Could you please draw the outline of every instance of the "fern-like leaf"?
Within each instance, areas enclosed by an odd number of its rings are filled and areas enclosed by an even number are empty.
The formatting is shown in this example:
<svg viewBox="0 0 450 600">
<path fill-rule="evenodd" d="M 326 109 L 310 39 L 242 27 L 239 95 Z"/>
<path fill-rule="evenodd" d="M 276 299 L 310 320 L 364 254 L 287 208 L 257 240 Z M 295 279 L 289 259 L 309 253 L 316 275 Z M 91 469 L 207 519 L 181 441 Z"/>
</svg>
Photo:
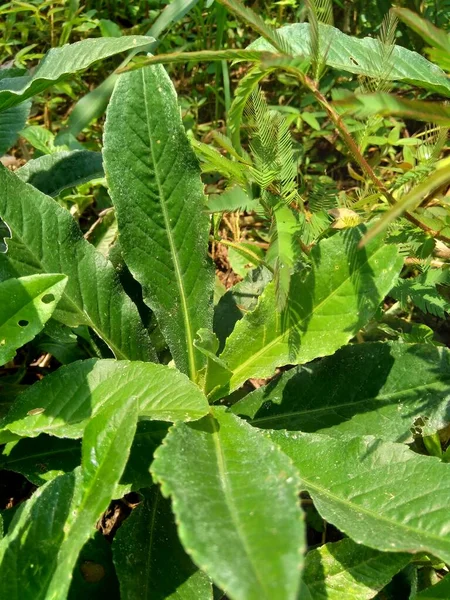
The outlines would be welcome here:
<svg viewBox="0 0 450 600">
<path fill-rule="evenodd" d="M 306 0 L 306 4 L 308 9 L 308 18 L 310 25 L 310 47 L 311 60 L 313 71 L 313 77 L 317 82 L 323 73 L 326 65 L 326 60 L 329 49 L 329 45 L 332 41 L 329 41 L 328 46 L 324 47 L 323 41 L 321 38 L 321 24 L 329 25 L 333 26 L 333 9 L 331 0 Z"/>
<path fill-rule="evenodd" d="M 440 285 L 446 287 L 450 282 L 450 278 L 447 270 L 437 269 L 428 269 L 426 272 L 414 278 L 406 279 L 400 279 L 391 291 L 390 295 L 400 302 L 402 306 L 406 306 L 408 302 L 412 302 L 416 306 L 423 312 L 431 314 L 440 318 L 445 318 L 446 313 L 450 312 L 450 303 L 441 294 L 437 286 Z"/>
</svg>

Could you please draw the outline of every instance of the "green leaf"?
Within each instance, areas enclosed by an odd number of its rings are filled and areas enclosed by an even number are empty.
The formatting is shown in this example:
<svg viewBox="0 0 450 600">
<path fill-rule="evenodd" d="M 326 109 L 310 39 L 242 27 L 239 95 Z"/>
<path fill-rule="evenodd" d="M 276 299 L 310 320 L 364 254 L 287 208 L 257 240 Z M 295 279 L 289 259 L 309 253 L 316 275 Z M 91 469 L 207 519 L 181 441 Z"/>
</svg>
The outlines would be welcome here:
<svg viewBox="0 0 450 600">
<path fill-rule="evenodd" d="M 162 446 L 156 451 L 152 469 L 153 476 L 161 483 L 163 496 L 171 495 L 181 541 L 194 560 L 232 600 L 294 600 L 297 596 L 304 543 L 303 523 L 298 503 L 298 477 L 289 460 L 258 432 L 243 421 L 219 408 L 198 422 L 190 425 L 176 424 L 171 429 Z"/>
<path fill-rule="evenodd" d="M 429 102 L 418 100 L 410 100 L 386 93 L 378 92 L 378 93 L 359 95 L 352 95 L 341 100 L 335 102 L 336 106 L 347 109 L 359 118 L 365 118 L 369 116 L 376 115 L 393 117 L 397 116 L 429 123 L 431 122 L 446 127 L 450 126 L 450 109 L 443 102 Z M 408 138 L 402 141 L 406 142 L 412 138 Z"/>
<path fill-rule="evenodd" d="M 155 40 L 153 38 L 142 36 L 126 36 L 119 38 L 102 38 L 88 39 L 58 48 L 52 48 L 45 56 L 34 73 L 32 77 L 26 76 L 0 79 L 0 112 L 20 103 L 24 100 L 44 91 L 57 82 L 70 75 L 74 74 L 87 68 L 97 61 L 106 59 L 110 56 L 132 49 L 138 50 L 147 46 Z"/>
<path fill-rule="evenodd" d="M 33 339 L 43 328 L 52 315 L 62 295 L 68 278 L 61 275 L 47 274 L 49 275 L 34 275 L 17 279 L 10 279 L 0 283 L 0 366 L 14 358 L 16 349 Z"/>
<path fill-rule="evenodd" d="M 150 344 L 148 333 L 143 327 L 136 307 L 122 289 L 114 267 L 84 239 L 83 235 L 68 211 L 31 186 L 24 183 L 15 174 L 0 166 L 0 188 L 4 191 L 0 196 L 0 216 L 10 227 L 12 236 L 7 254 L 0 254 L 0 279 L 39 273 L 60 273 L 68 276 L 68 281 L 61 301 L 54 314 L 54 318 L 70 326 L 89 325 L 108 344 L 117 358 L 156 360 L 156 355 Z"/>
<path fill-rule="evenodd" d="M 208 199 L 207 210 L 212 213 L 224 212 L 245 211 L 250 212 L 255 210 L 260 206 L 258 200 L 251 199 L 241 186 L 236 185 L 225 190 L 223 193 L 219 194 L 210 195 Z"/>
<path fill-rule="evenodd" d="M 14 145 L 18 137 L 19 133 L 25 125 L 28 117 L 31 105 L 29 102 L 25 102 L 19 106 L 14 106 L 0 114 L 0 156 L 1 156 Z"/>
<path fill-rule="evenodd" d="M 386 230 L 391 223 L 407 211 L 415 210 L 424 200 L 430 194 L 440 187 L 446 184 L 450 181 L 450 166 L 445 164 L 436 170 L 432 174 L 428 176 L 426 180 L 413 187 L 412 190 L 400 198 L 398 202 L 387 210 L 369 231 L 365 237 L 363 243 L 366 243 L 375 236 Z"/>
<path fill-rule="evenodd" d="M 20 473 L 35 485 L 39 486 L 56 477 L 72 470 L 80 464 L 81 456 L 81 449 L 79 440 L 71 440 L 59 439 L 45 435 L 41 435 L 36 439 L 22 439 L 15 442 L 11 442 L 4 447 L 0 455 L 0 468 Z"/>
<path fill-rule="evenodd" d="M 44 155 L 51 154 L 55 151 L 55 136 L 51 131 L 43 126 L 35 125 L 30 125 L 20 132 L 21 137 L 25 139 L 33 148 Z"/>
<path fill-rule="evenodd" d="M 136 428 L 138 413 L 138 399 L 133 396 L 125 398 L 122 396 L 102 408 L 90 421 L 84 431 L 82 446 L 82 458 L 80 484 L 80 499 L 75 508 L 69 515 L 64 527 L 65 538 L 58 552 L 57 565 L 47 592 L 46 598 L 53 599 L 65 598 L 71 582 L 72 572 L 81 549 L 92 533 L 92 529 L 100 516 L 106 510 L 125 467 Z"/>
<path fill-rule="evenodd" d="M 448 575 L 440 581 L 437 584 L 422 591 L 415 596 L 414 595 L 414 600 L 447 600 L 450 596 L 450 575 Z"/>
<path fill-rule="evenodd" d="M 443 51 L 448 54 L 450 51 L 450 42 L 447 32 L 444 31 L 435 26 L 429 21 L 422 18 L 411 10 L 404 8 L 398 8 L 396 7 L 392 9 L 395 15 L 430 45 Z"/>
<path fill-rule="evenodd" d="M 372 598 L 402 569 L 411 561 L 411 555 L 405 554 L 383 553 L 358 544 L 348 538 L 335 543 L 329 543 L 309 552 L 306 556 L 303 576 L 303 580 L 313 600 L 340 600 L 353 598 L 359 600 L 368 600 Z"/>
<path fill-rule="evenodd" d="M 247 242 L 236 242 L 228 246 L 228 259 L 231 267 L 235 273 L 242 277 L 245 277 L 249 270 L 255 268 L 255 266 L 259 266 L 264 260 L 264 252 L 261 247 L 260 247 L 255 244 Z"/>
<path fill-rule="evenodd" d="M 81 98 L 75 105 L 69 116 L 67 125 L 67 130 L 72 136 L 76 137 L 92 120 L 101 116 L 106 108 L 118 77 L 117 73 L 112 73 L 96 88 Z M 145 35 L 155 38 L 155 41 L 148 45 L 147 52 L 153 51 L 157 46 L 159 42 L 157 40 L 161 35 L 165 29 L 182 18 L 187 12 L 197 4 L 198 0 L 173 0 L 166 5 Z M 135 56 L 136 52 L 130 52 L 120 66 L 126 66 L 131 59 Z"/>
<path fill-rule="evenodd" d="M 222 351 L 226 340 L 232 332 L 236 324 L 243 316 L 247 312 L 253 310 L 256 306 L 259 298 L 265 287 L 272 280 L 272 274 L 267 268 L 260 266 L 247 274 L 246 278 L 229 289 L 220 299 L 214 310 L 213 328 L 219 339 L 219 350 Z"/>
<path fill-rule="evenodd" d="M 56 566 L 57 554 L 64 538 L 64 525 L 69 515 L 79 470 L 58 477 L 39 488 L 28 501 L 22 504 L 16 513 L 6 535 L 0 540 L 0 597 L 5 598 L 28 600 L 46 600 L 46 582 L 51 578 Z"/>
<path fill-rule="evenodd" d="M 291 369 L 267 385 L 256 390 L 231 407 L 233 413 L 250 417 L 253 425 L 263 428 L 297 430 L 308 432 L 319 432 L 331 435 L 372 435 L 387 441 L 413 442 L 411 430 L 418 416 L 425 422 L 424 433 L 429 435 L 445 427 L 450 421 L 449 391 L 450 371 L 450 350 L 425 344 L 379 343 L 347 345 L 331 356 L 303 367 Z"/>
<path fill-rule="evenodd" d="M 149 490 L 141 491 L 145 499 L 132 513 L 123 524 L 114 538 L 113 547 L 114 561 L 120 584 L 121 600 L 147 599 L 158 600 L 212 600 L 212 587 L 210 581 L 192 562 L 184 550 L 178 538 L 175 522 L 170 506 L 170 502 L 162 497 L 158 487 L 154 486 Z"/>
<path fill-rule="evenodd" d="M 46 433 L 59 437 L 77 438 L 82 436 L 87 421 L 97 414 L 105 405 L 134 396 L 139 400 L 139 417 L 148 419 L 174 421 L 179 420 L 196 420 L 208 413 L 208 403 L 199 388 L 176 370 L 165 366 L 147 363 L 91 359 L 64 366 L 32 386 L 18 398 L 7 415 L 1 423 L 4 431 L 11 431 L 23 437 L 35 437 L 41 433 Z"/>
<path fill-rule="evenodd" d="M 367 37 L 360 39 L 350 36 L 331 26 L 320 24 L 319 27 L 322 46 L 328 49 L 325 60 L 327 65 L 335 69 L 369 77 L 378 78 L 380 74 L 380 67 L 384 61 L 384 48 L 377 39 Z M 417 53 L 396 45 L 393 49 L 391 56 L 391 69 L 385 69 L 385 76 L 386 80 L 403 82 L 427 89 L 448 97 L 450 93 L 450 84 L 446 75 L 441 69 Z M 311 51 L 310 40 L 310 25 L 306 23 L 299 23 L 283 27 L 277 30 L 280 37 L 290 45 L 293 56 L 310 56 Z M 249 45 L 247 50 L 268 51 L 273 51 L 273 47 L 266 41 L 261 38 Z"/>
<path fill-rule="evenodd" d="M 108 404 L 90 421 L 85 430 L 82 447 L 82 467 L 68 474 L 58 477 L 38 490 L 16 515 L 6 535 L 0 543 L 0 597 L 53 600 L 66 598 L 72 578 L 72 572 L 79 554 L 85 543 L 94 531 L 95 524 L 108 505 L 125 467 L 136 427 L 138 404 L 136 398 L 132 396 Z"/>
<path fill-rule="evenodd" d="M 45 194 L 55 197 L 65 189 L 77 186 L 97 178 L 103 177 L 102 155 L 98 152 L 86 151 L 76 151 L 68 152 L 64 151 L 40 157 L 29 161 L 16 171 L 17 176 L 23 181 L 32 185 Z"/>
<path fill-rule="evenodd" d="M 280 315 L 274 310 L 275 288 L 272 283 L 267 286 L 255 310 L 238 322 L 220 357 L 234 373 L 230 383 L 230 390 L 236 389 L 249 378 L 273 375 L 275 368 L 287 364 L 302 364 L 334 352 L 352 338 L 374 313 L 381 301 L 391 288 L 398 275 L 403 262 L 394 246 L 386 245 L 380 237 L 369 247 L 358 249 L 358 244 L 364 232 L 364 228 L 351 228 L 321 242 L 311 252 L 312 269 L 305 278 L 299 273 L 292 275 L 286 311 Z"/>
<path fill-rule="evenodd" d="M 195 380 L 197 373 L 204 365 L 204 356 L 193 347 L 194 334 L 201 328 L 211 329 L 212 319 L 212 299 L 214 274 L 207 256 L 209 220 L 204 211 L 204 199 L 199 167 L 184 130 L 174 88 L 163 67 L 155 66 L 125 75 L 118 82 L 108 109 L 105 136 L 104 156 L 106 176 L 116 211 L 122 248 L 125 260 L 133 275 L 143 285 L 145 301 L 155 313 L 178 368 Z"/>
<path fill-rule="evenodd" d="M 433 457 L 422 456 L 414 453 L 406 445 L 380 441 L 373 437 L 360 437 L 335 439 L 321 434 L 306 434 L 283 431 L 273 431 L 269 436 L 293 461 L 301 475 L 303 488 L 309 492 L 317 509 L 323 518 L 337 527 L 356 542 L 379 550 L 391 552 L 427 552 L 447 562 L 450 560 L 450 533 L 448 515 L 450 480 L 450 466 Z"/>
</svg>

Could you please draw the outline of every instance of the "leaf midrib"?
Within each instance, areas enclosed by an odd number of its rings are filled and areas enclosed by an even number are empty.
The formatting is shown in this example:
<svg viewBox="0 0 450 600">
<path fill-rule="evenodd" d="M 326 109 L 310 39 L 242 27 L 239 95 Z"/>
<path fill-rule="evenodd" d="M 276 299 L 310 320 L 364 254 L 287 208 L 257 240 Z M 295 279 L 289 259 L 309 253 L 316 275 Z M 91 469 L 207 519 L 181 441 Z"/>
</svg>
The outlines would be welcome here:
<svg viewBox="0 0 450 600">
<path fill-rule="evenodd" d="M 435 540 L 441 544 L 445 539 L 443 540 L 442 536 L 438 536 L 426 531 L 409 526 L 392 520 L 387 517 L 380 515 L 380 513 L 352 502 L 334 494 L 327 488 L 322 487 L 310 481 L 302 473 L 301 479 L 306 489 L 310 492 L 311 489 L 337 503 L 346 507 L 349 507 L 352 513 L 362 512 L 376 521 L 380 521 L 389 524 L 390 527 L 394 527 L 409 533 L 417 534 L 420 540 L 423 537 Z M 450 552 L 450 542 L 448 542 L 449 549 L 448 552 Z M 398 548 L 397 551 L 402 551 L 402 548 Z M 429 551 L 434 552 L 433 547 Z M 425 544 L 421 545 L 425 548 Z"/>
<path fill-rule="evenodd" d="M 240 539 L 249 563 L 252 569 L 255 579 L 259 584 L 261 590 L 265 590 L 266 598 L 270 598 L 270 593 L 265 587 L 264 582 L 261 580 L 260 575 L 252 559 L 252 555 L 247 543 L 246 537 L 242 531 L 241 524 L 236 516 L 236 510 L 235 501 L 228 480 L 227 475 L 226 460 L 221 445 L 218 428 L 214 416 L 210 415 L 209 418 L 212 425 L 213 431 L 212 437 L 214 444 L 217 463 L 218 473 L 220 484 L 224 494 L 224 498 L 231 518 Z"/>
<path fill-rule="evenodd" d="M 446 381 L 450 381 L 450 376 L 446 378 L 442 378 L 438 381 L 409 388 L 393 393 L 364 398 L 353 402 L 349 402 L 306 410 L 301 410 L 294 412 L 286 412 L 286 413 L 251 419 L 252 424 L 268 421 L 274 421 L 283 420 L 284 418 L 302 415 L 307 415 L 312 413 L 333 412 L 339 409 L 375 401 L 380 400 L 386 400 L 398 398 L 400 399 L 404 394 L 408 394 L 411 392 L 432 388 Z M 392 404 L 388 402 L 376 408 L 381 408 Z M 270 397 L 268 399 L 264 401 L 270 401 Z"/>
<path fill-rule="evenodd" d="M 154 168 L 155 177 L 159 192 L 160 205 L 165 225 L 165 228 L 175 271 L 175 275 L 177 286 L 179 290 L 182 308 L 182 315 L 185 327 L 187 348 L 189 376 L 192 381 L 196 381 L 196 370 L 195 359 L 193 349 L 193 341 L 194 337 L 187 303 L 187 297 L 181 272 L 181 268 L 175 243 L 173 238 L 170 220 L 167 210 L 165 196 L 162 184 L 159 175 L 158 164 L 155 157 L 152 133 L 150 129 L 150 115 L 146 92 L 145 69 L 141 69 L 144 104 L 145 106 L 147 130 L 152 161 Z"/>
<path fill-rule="evenodd" d="M 239 380 L 236 376 L 245 369 L 248 365 L 258 361 L 259 357 L 265 354 L 269 350 L 276 345 L 288 334 L 295 328 L 291 326 L 277 336 L 270 342 L 251 356 L 251 357 L 239 365 L 239 367 L 233 371 L 233 375 L 231 381 Z M 302 318 L 301 323 L 310 318 L 339 291 L 341 287 L 347 284 L 351 280 L 354 273 L 350 274 L 345 278 L 340 285 L 335 288 L 330 294 L 315 306 L 311 312 Z M 361 264 L 356 273 L 360 273 L 365 266 L 369 264 L 369 260 L 373 259 L 379 252 L 384 250 L 386 246 L 380 246 L 374 253 L 370 255 L 365 262 Z M 233 383 L 230 389 L 234 389 Z"/>
</svg>

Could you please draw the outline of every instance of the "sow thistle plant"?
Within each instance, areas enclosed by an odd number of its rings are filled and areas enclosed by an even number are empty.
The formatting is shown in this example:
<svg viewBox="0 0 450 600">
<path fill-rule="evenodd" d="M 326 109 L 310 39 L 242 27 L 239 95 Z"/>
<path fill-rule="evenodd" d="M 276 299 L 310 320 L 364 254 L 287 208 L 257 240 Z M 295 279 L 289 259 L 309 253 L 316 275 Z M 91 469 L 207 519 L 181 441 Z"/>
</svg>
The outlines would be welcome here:
<svg viewBox="0 0 450 600">
<path fill-rule="evenodd" d="M 437 434 L 449 424 L 450 351 L 435 343 L 409 343 L 399 335 L 395 341 L 365 341 L 361 329 L 383 325 L 389 295 L 428 310 L 430 287 L 442 316 L 449 306 L 436 288 L 447 283 L 443 268 L 438 278 L 425 271 L 415 283 L 400 278 L 405 256 L 400 244 L 422 251 L 426 239 L 446 244 L 447 234 L 418 203 L 449 180 L 448 170 L 437 163 L 432 174 L 398 197 L 379 179 L 350 134 L 344 117 L 321 93 L 318 80 L 308 75 L 310 62 L 316 76 L 327 66 L 374 78 L 368 56 L 381 48 L 371 39 L 354 39 L 319 21 L 323 10 L 312 12 L 312 25 L 298 24 L 273 31 L 247 8 L 229 0 L 223 3 L 263 36 L 248 50 L 201 54 L 204 59 L 243 58 L 255 63 L 239 85 L 230 113 L 231 138 L 216 138 L 229 157 L 186 137 L 172 81 L 160 62 L 186 60 L 186 54 L 141 59 L 119 77 L 107 111 L 102 165 L 94 152 L 62 152 L 36 159 L 14 173 L 0 167 L 0 215 L 4 240 L 0 257 L 0 358 L 3 365 L 45 328 L 63 336 L 84 335 L 95 357 L 70 361 L 39 381 L 18 390 L 13 381 L 4 382 L 0 428 L 3 468 L 23 473 L 37 488 L 24 503 L 2 512 L 3 536 L 0 542 L 0 597 L 61 599 L 90 593 L 91 597 L 152 598 L 266 600 L 393 597 L 386 586 L 402 571 L 415 583 L 420 568 L 446 573 L 450 561 L 449 468 Z M 329 208 L 315 199 L 317 212 L 324 211 L 325 225 L 305 236 L 308 198 L 298 193 L 289 130 L 282 118 L 271 113 L 256 86 L 275 68 L 293 73 L 326 111 L 373 190 L 383 218 L 370 220 L 360 201 L 351 214 L 340 212 L 340 228 L 330 227 Z M 214 268 L 207 251 L 211 233 L 210 213 L 241 209 L 255 210 L 270 222 L 270 245 L 257 267 L 213 306 Z M 14 76 L 0 80 L 0 107 L 12 140 L 22 126 L 23 102 L 60 79 L 114 53 L 145 48 L 153 39 L 124 37 L 82 42 L 50 52 L 32 77 Z M 70 213 L 54 199 L 60 191 L 97 176 L 103 168 L 120 232 L 115 251 L 131 274 L 127 281 L 94 245 L 85 239 Z M 389 78 L 450 96 L 450 85 L 444 73 L 421 56 L 395 45 Z M 134 491 L 139 493 L 139 504 L 120 525 L 110 547 L 95 528 L 109 506 Z M 313 514 L 341 531 L 340 541 L 311 548 L 306 543 L 306 523 L 314 524 Z M 226 175 L 230 187 L 221 197 L 206 199 L 196 150 L 204 167 Z M 237 139 L 246 109 L 252 123 L 248 153 Z M 430 593 L 447 597 L 450 586 L 448 575 Z M 268 382 L 247 394 L 246 381 L 259 377 Z M 433 457 L 411 449 L 417 434 Z M 396 231 L 388 226 L 398 213 L 404 216 Z M 311 48 L 327 49 L 311 60 Z M 144 305 L 151 310 L 150 327 Z"/>
</svg>

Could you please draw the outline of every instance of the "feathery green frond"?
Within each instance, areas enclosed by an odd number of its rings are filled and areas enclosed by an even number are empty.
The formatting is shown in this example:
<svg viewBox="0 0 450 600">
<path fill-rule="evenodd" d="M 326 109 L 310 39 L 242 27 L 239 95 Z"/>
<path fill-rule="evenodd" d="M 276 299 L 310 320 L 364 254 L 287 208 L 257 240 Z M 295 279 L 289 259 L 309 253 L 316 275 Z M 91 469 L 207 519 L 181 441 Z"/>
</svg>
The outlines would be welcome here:
<svg viewBox="0 0 450 600">
<path fill-rule="evenodd" d="M 236 185 L 227 189 L 221 194 L 209 196 L 207 207 L 207 211 L 211 213 L 216 213 L 242 211 L 253 212 L 260 206 L 258 200 L 250 198 L 246 192 L 241 186 Z"/>
<path fill-rule="evenodd" d="M 217 172 L 227 177 L 233 181 L 245 185 L 246 181 L 245 171 L 246 167 L 227 158 L 216 149 L 195 139 L 190 139 L 194 150 L 201 162 L 202 172 Z"/>
<path fill-rule="evenodd" d="M 444 287 L 450 285 L 450 279 L 448 270 L 438 269 L 429 269 L 415 278 L 405 279 L 400 279 L 391 291 L 390 295 L 400 302 L 404 307 L 410 301 L 423 312 L 428 313 L 441 318 L 445 318 L 445 314 L 450 312 L 450 302 L 441 295 L 437 286 L 440 285 Z"/>
<path fill-rule="evenodd" d="M 240 138 L 242 125 L 242 121 L 245 108 L 252 94 L 262 79 L 277 68 L 273 67 L 263 69 L 258 65 L 251 68 L 247 74 L 240 80 L 236 89 L 233 100 L 228 113 L 228 125 L 230 129 L 232 140 L 234 147 L 242 151 L 241 147 Z"/>
<path fill-rule="evenodd" d="M 249 165 L 251 162 L 250 158 L 244 150 L 241 156 L 233 144 L 232 140 L 227 136 L 217 131 L 215 131 L 212 133 L 214 142 L 223 149 L 229 154 L 238 161 Z"/>
<path fill-rule="evenodd" d="M 308 194 L 308 209 L 313 213 L 321 211 L 326 211 L 337 207 L 338 203 L 338 190 L 335 183 L 327 178 L 322 176 L 315 179 L 311 188 Z"/>
<path fill-rule="evenodd" d="M 392 57 L 395 46 L 395 37 L 398 20 L 394 12 L 390 10 L 383 20 L 377 40 L 379 51 L 371 56 L 371 70 L 373 74 L 371 77 L 363 76 L 359 78 L 360 84 L 360 91 L 364 94 L 379 92 L 388 92 L 392 89 L 391 74 L 394 67 L 394 63 Z M 358 137 L 359 147 L 363 153 L 368 142 L 367 138 L 378 130 L 382 122 L 381 116 L 375 115 L 365 120 L 365 127 L 359 132 Z"/>
<path fill-rule="evenodd" d="M 308 9 L 308 18 L 310 25 L 310 47 L 311 61 L 313 69 L 313 77 L 317 82 L 323 73 L 326 65 L 326 59 L 331 41 L 329 41 L 327 46 L 324 46 L 323 40 L 321 34 L 320 24 L 328 25 L 332 26 L 334 22 L 333 17 L 333 9 L 331 0 L 306 0 L 306 4 Z"/>
</svg>

